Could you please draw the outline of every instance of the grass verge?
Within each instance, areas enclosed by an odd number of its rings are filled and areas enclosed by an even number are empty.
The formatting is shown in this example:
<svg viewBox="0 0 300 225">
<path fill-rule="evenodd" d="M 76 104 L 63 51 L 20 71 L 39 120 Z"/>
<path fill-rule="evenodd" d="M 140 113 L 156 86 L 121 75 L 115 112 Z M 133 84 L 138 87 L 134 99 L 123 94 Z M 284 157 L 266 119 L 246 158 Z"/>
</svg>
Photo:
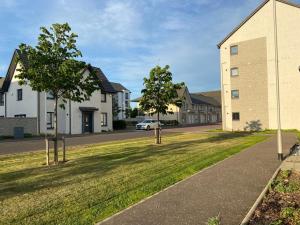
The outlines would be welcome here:
<svg viewBox="0 0 300 225">
<path fill-rule="evenodd" d="M 135 203 L 175 183 L 248 147 L 265 140 L 268 136 L 242 133 L 204 134 L 194 133 L 196 134 L 177 134 L 163 137 L 163 144 L 159 146 L 154 145 L 152 137 L 133 140 L 120 141 L 82 147 L 68 152 L 69 163 L 55 167 L 46 167 L 42 165 L 44 161 L 44 152 L 26 153 L 0 156 L 0 224 L 94 224 Z"/>
</svg>

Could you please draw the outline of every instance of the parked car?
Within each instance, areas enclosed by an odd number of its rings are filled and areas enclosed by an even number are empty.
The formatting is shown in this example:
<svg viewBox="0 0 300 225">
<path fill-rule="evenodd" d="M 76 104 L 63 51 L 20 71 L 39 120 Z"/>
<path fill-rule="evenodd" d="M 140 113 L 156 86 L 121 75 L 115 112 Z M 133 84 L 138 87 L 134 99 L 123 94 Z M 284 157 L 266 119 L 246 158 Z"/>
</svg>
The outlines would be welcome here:
<svg viewBox="0 0 300 225">
<path fill-rule="evenodd" d="M 156 120 L 151 119 L 147 119 L 142 122 L 137 124 L 136 126 L 136 130 L 149 130 L 154 129 L 158 127 L 158 123 L 161 127 L 163 124 L 161 122 L 157 123 L 159 122 Z"/>
</svg>

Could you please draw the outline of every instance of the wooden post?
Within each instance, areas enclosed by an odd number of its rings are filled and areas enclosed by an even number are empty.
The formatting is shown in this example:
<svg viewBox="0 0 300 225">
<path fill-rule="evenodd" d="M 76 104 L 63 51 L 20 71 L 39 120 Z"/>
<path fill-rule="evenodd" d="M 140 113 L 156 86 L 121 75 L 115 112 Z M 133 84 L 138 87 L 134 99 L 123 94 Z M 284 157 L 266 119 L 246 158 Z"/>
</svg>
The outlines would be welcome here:
<svg viewBox="0 0 300 225">
<path fill-rule="evenodd" d="M 65 149 L 65 138 L 63 135 L 62 139 L 62 143 L 63 157 L 63 162 L 66 162 L 66 158 Z"/>
<path fill-rule="evenodd" d="M 49 154 L 50 156 L 49 151 L 49 142 L 48 138 L 45 138 L 46 150 L 46 164 L 48 167 L 50 163 L 49 162 Z"/>
</svg>

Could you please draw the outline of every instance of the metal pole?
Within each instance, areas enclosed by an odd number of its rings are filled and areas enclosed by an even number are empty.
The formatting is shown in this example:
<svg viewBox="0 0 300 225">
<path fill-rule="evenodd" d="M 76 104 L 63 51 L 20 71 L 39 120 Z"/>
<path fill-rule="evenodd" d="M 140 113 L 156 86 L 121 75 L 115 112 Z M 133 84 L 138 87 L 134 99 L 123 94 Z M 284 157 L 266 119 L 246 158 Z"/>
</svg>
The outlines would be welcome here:
<svg viewBox="0 0 300 225">
<path fill-rule="evenodd" d="M 275 58 L 275 64 L 276 82 L 276 86 L 277 106 L 277 135 L 278 155 L 278 160 L 283 161 L 282 141 L 281 125 L 281 121 L 280 102 L 280 86 L 279 71 L 278 52 L 278 47 L 277 20 L 276 4 L 276 0 L 273 0 L 273 12 L 274 32 L 274 38 Z"/>
</svg>

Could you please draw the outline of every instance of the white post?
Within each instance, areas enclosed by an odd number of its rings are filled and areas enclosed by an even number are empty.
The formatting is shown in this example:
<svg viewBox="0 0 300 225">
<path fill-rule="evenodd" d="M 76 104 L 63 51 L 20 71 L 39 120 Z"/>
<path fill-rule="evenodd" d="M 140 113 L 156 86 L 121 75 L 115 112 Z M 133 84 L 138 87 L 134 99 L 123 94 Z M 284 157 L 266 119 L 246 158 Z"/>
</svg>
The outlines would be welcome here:
<svg viewBox="0 0 300 225">
<path fill-rule="evenodd" d="M 274 32 L 274 39 L 275 59 L 275 64 L 276 82 L 276 86 L 277 106 L 277 135 L 278 155 L 278 159 L 282 161 L 283 159 L 282 142 L 281 123 L 280 101 L 280 86 L 279 71 L 278 52 L 278 45 L 277 26 L 277 19 L 276 4 L 276 0 L 273 0 L 273 12 Z"/>
</svg>

